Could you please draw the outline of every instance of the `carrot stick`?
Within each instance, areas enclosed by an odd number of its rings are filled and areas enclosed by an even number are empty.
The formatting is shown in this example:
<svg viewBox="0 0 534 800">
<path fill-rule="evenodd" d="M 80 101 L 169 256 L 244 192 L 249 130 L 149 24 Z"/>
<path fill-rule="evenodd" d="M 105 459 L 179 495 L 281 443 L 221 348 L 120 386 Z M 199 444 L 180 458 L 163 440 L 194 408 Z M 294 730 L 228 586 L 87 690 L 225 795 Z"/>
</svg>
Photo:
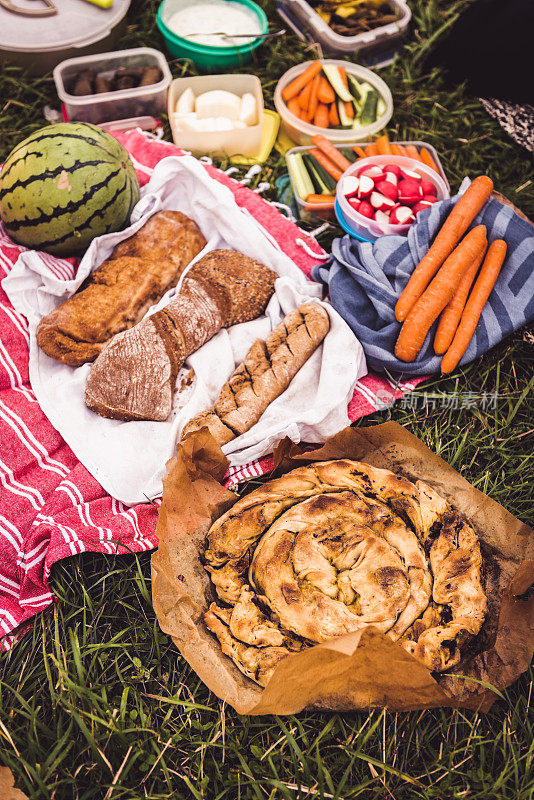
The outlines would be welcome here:
<svg viewBox="0 0 534 800">
<path fill-rule="evenodd" d="M 325 77 L 322 74 L 321 77 L 318 92 L 318 97 L 321 103 L 329 104 L 335 101 L 336 96 L 334 91 L 329 83 Z"/>
<path fill-rule="evenodd" d="M 312 139 L 312 143 L 318 148 L 338 167 L 343 171 L 347 169 L 351 166 L 351 162 L 325 137 L 321 135 L 315 135 Z"/>
<path fill-rule="evenodd" d="M 298 99 L 301 109 L 307 111 L 309 105 L 313 81 L 309 81 L 306 85 L 300 92 L 298 95 Z"/>
<path fill-rule="evenodd" d="M 339 65 L 338 69 L 341 79 L 346 89 L 347 88 L 348 90 L 348 82 L 345 67 Z"/>
<path fill-rule="evenodd" d="M 318 99 L 317 94 L 320 82 L 320 76 L 319 74 L 314 77 L 311 90 L 309 106 L 307 112 L 307 121 L 312 123 L 317 107 L 318 103 Z"/>
<path fill-rule="evenodd" d="M 495 284 L 506 256 L 507 246 L 505 241 L 497 239 L 492 242 L 487 253 L 479 275 L 467 302 L 453 340 L 440 364 L 442 373 L 449 373 L 455 368 L 465 352 L 477 327 L 480 316 Z"/>
<path fill-rule="evenodd" d="M 475 259 L 463 276 L 453 297 L 442 313 L 439 320 L 434 340 L 434 349 L 436 354 L 441 355 L 445 353 L 450 345 L 453 339 L 464 309 L 471 286 L 474 281 L 479 268 L 484 258 L 485 250 L 481 249 L 479 256 Z"/>
<path fill-rule="evenodd" d="M 398 152 L 395 154 L 403 156 L 407 156 L 406 150 L 404 146 L 400 145 L 397 144 L 396 147 Z"/>
<path fill-rule="evenodd" d="M 400 146 L 396 144 L 390 144 L 391 148 L 392 154 L 397 155 L 404 155 L 403 151 L 402 151 Z"/>
<path fill-rule="evenodd" d="M 329 121 L 331 126 L 340 126 L 340 121 L 337 109 L 336 101 L 330 104 L 329 113 Z"/>
<path fill-rule="evenodd" d="M 368 157 L 378 155 L 378 150 L 375 144 L 370 144 L 363 148 L 365 149 L 366 157 Z"/>
<path fill-rule="evenodd" d="M 375 140 L 375 144 L 380 155 L 389 155 L 393 153 L 390 146 L 388 136 L 384 135 Z"/>
<path fill-rule="evenodd" d="M 395 307 L 395 315 L 398 321 L 404 321 L 408 313 L 446 259 L 452 252 L 471 223 L 490 197 L 494 185 L 488 176 L 480 176 L 475 179 L 460 198 L 449 214 L 428 251 L 412 274 Z"/>
<path fill-rule="evenodd" d="M 287 103 L 291 98 L 296 97 L 308 82 L 321 72 L 322 64 L 320 61 L 314 61 L 298 76 L 285 87 L 282 91 L 282 99 Z"/>
<path fill-rule="evenodd" d="M 354 119 L 354 107 L 352 102 L 348 101 L 347 101 L 345 102 L 344 103 L 344 108 L 346 116 L 350 119 Z"/>
<path fill-rule="evenodd" d="M 321 102 L 319 102 L 313 119 L 313 123 L 316 127 L 323 128 L 329 128 L 329 113 L 328 106 Z"/>
<path fill-rule="evenodd" d="M 481 249 L 486 247 L 486 226 L 480 225 L 471 230 L 448 257 L 442 267 L 413 307 L 404 322 L 395 346 L 395 354 L 401 361 L 410 362 L 414 360 L 422 347 L 429 329 L 452 298 L 463 276 L 479 253 Z"/>
<path fill-rule="evenodd" d="M 353 147 L 353 149 L 356 154 L 362 158 L 365 158 L 366 156 L 365 152 L 364 152 L 363 148 L 359 147 L 360 146 L 357 146 Z"/>
<path fill-rule="evenodd" d="M 406 155 L 413 159 L 418 161 L 422 161 L 422 159 L 419 154 L 419 153 L 414 145 L 406 145 L 404 148 L 406 152 Z"/>
<path fill-rule="evenodd" d="M 429 151 L 425 148 L 420 149 L 420 155 L 421 159 L 425 164 L 439 173 L 438 167 L 437 166 Z"/>
<path fill-rule="evenodd" d="M 331 195 L 321 195 L 313 194 L 306 197 L 306 203 L 312 205 L 319 205 L 326 206 L 330 207 L 334 205 L 335 201 L 335 197 Z"/>
<path fill-rule="evenodd" d="M 333 178 L 338 182 L 342 176 L 343 171 L 330 161 L 330 159 L 326 157 L 322 151 L 317 148 L 312 148 L 309 152 Z"/>
<path fill-rule="evenodd" d="M 301 107 L 297 97 L 292 97 L 287 103 L 287 107 L 290 112 L 296 116 L 300 116 Z"/>
</svg>

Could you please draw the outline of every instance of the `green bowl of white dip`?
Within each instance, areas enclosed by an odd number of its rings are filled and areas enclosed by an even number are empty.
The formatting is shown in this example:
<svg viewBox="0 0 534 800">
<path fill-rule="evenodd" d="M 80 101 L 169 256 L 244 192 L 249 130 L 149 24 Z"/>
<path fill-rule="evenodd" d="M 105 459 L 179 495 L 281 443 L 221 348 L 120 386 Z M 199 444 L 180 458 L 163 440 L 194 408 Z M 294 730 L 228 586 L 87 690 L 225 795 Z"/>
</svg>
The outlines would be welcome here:
<svg viewBox="0 0 534 800">
<path fill-rule="evenodd" d="M 177 58 L 190 60 L 201 70 L 209 72 L 225 71 L 230 67 L 241 66 L 251 60 L 253 52 L 263 41 L 258 35 L 268 33 L 268 20 L 262 9 L 251 0 L 162 0 L 157 15 L 157 25 L 163 36 L 169 53 Z M 251 34 L 249 38 L 230 38 L 237 34 Z M 217 34 L 224 31 L 226 38 Z"/>
</svg>

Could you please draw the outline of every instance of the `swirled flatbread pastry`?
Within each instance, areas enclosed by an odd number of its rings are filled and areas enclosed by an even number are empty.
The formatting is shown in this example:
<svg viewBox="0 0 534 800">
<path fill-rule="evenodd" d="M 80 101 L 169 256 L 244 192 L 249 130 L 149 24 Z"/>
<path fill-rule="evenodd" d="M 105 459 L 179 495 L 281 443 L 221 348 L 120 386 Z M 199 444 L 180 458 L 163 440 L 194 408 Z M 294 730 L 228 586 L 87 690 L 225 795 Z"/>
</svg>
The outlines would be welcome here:
<svg viewBox="0 0 534 800">
<path fill-rule="evenodd" d="M 247 676 L 265 686 L 277 663 L 291 652 L 371 625 L 395 640 L 432 671 L 444 671 L 460 661 L 462 645 L 479 631 L 486 613 L 486 599 L 481 582 L 482 557 L 475 532 L 445 500 L 421 480 L 414 483 L 394 473 L 355 461 L 339 460 L 302 466 L 256 489 L 238 502 L 211 526 L 205 560 L 220 603 L 213 603 L 203 617 L 207 626 L 218 638 L 224 651 Z"/>
</svg>

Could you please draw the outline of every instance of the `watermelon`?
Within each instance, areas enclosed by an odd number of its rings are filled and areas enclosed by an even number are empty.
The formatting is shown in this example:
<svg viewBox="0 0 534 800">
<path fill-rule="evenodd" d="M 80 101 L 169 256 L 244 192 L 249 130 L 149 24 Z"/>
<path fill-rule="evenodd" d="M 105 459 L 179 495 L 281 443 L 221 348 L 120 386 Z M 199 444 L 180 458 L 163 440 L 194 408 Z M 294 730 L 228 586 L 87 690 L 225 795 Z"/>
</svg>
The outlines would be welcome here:
<svg viewBox="0 0 534 800">
<path fill-rule="evenodd" d="M 133 208 L 139 197 L 139 185 L 134 167 L 126 150 L 113 136 L 92 124 L 75 122 L 51 125 L 35 132 L 15 147 L 6 160 L 0 173 L 0 217 L 13 240 L 22 245 L 60 256 L 72 256 L 86 249 L 92 240 L 99 235 L 120 230 L 128 225 Z"/>
</svg>

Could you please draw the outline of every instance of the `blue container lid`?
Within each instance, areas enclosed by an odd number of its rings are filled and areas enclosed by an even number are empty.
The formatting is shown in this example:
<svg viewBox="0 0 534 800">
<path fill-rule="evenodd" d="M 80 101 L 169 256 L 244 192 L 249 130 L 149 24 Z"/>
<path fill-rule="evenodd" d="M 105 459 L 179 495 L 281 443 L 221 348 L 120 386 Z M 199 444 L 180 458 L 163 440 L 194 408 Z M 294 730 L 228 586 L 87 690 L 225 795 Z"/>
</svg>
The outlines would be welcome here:
<svg viewBox="0 0 534 800">
<path fill-rule="evenodd" d="M 337 199 L 336 197 L 335 204 L 335 213 L 338 221 L 340 225 L 351 237 L 363 242 L 373 242 L 374 240 L 362 236 L 351 228 L 349 224 L 345 218 L 343 214 Z"/>
</svg>

